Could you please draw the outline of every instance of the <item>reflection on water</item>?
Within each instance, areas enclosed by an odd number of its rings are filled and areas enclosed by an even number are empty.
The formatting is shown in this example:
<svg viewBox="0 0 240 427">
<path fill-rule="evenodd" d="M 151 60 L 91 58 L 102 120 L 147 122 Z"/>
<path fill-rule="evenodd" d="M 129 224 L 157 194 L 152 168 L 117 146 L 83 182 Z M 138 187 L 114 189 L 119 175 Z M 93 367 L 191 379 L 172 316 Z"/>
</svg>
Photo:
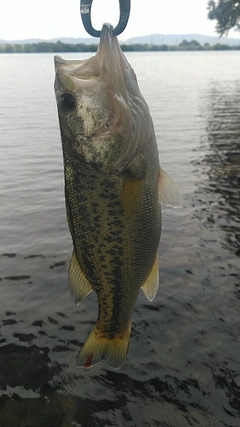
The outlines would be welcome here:
<svg viewBox="0 0 240 427">
<path fill-rule="evenodd" d="M 209 166 L 207 172 L 210 182 L 205 189 L 212 199 L 210 203 L 215 203 L 214 217 L 208 219 L 218 223 L 221 228 L 225 231 L 225 242 L 229 248 L 234 249 L 236 254 L 240 257 L 240 150 L 240 80 L 221 83 L 215 82 L 213 83 L 208 96 L 206 108 L 207 124 L 207 137 L 204 163 Z"/>
<path fill-rule="evenodd" d="M 150 303 L 140 294 L 133 314 L 132 333 L 127 361 L 119 371 L 113 371 L 103 363 L 89 370 L 76 369 L 76 355 L 95 322 L 97 314 L 97 300 L 93 293 L 77 307 L 71 299 L 67 287 L 67 271 L 71 250 L 71 243 L 65 217 L 63 193 L 63 164 L 53 88 L 53 76 L 48 76 L 52 66 L 52 55 L 13 55 L 0 57 L 2 76 L 8 89 L 3 95 L 4 102 L 0 105 L 0 116 L 11 118 L 0 122 L 4 143 L 0 148 L 1 197 L 2 205 L 0 229 L 1 234 L 0 269 L 1 305 L 0 324 L 0 427 L 97 427 L 101 426 L 146 427 L 239 427 L 240 411 L 240 320 L 239 212 L 240 200 L 240 85 L 239 81 L 240 53 L 192 52 L 167 54 L 132 54 L 131 59 L 153 114 L 163 167 L 176 178 L 184 197 L 185 205 L 183 210 L 163 209 L 163 232 L 159 250 L 160 288 L 154 301 Z"/>
</svg>

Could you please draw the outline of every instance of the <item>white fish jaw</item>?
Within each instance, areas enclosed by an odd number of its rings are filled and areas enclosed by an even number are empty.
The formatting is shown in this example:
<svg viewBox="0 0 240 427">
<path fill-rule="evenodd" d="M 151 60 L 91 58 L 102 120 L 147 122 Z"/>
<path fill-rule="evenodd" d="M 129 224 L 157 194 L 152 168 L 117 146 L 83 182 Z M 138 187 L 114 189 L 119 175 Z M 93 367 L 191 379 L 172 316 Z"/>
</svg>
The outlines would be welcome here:
<svg viewBox="0 0 240 427">
<path fill-rule="evenodd" d="M 135 74 L 120 48 L 117 38 L 113 36 L 110 26 L 104 24 L 99 47 L 96 55 L 86 60 L 67 61 L 55 56 L 56 77 L 55 88 L 59 112 L 63 122 L 65 121 L 66 133 L 76 138 L 77 142 L 77 150 L 84 158 L 86 162 L 91 163 L 97 161 L 98 167 L 118 173 L 126 169 L 128 165 L 135 156 L 145 148 L 151 138 L 155 139 L 153 127 L 148 107 L 139 90 Z M 63 93 L 70 93 L 76 98 L 76 108 L 72 111 L 62 111 L 60 99 Z M 88 149 L 86 141 L 91 142 Z M 114 146 L 114 138 L 116 142 L 116 150 Z"/>
</svg>

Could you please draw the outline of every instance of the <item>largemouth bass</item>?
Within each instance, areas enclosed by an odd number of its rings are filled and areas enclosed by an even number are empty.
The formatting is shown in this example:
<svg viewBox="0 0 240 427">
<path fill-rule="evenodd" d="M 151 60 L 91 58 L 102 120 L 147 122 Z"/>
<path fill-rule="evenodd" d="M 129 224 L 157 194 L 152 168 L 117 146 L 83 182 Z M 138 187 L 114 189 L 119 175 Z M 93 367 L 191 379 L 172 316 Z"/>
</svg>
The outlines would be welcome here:
<svg viewBox="0 0 240 427">
<path fill-rule="evenodd" d="M 97 293 L 98 303 L 98 317 L 95 327 L 78 355 L 77 365 L 88 368 L 104 359 L 111 367 L 118 368 L 125 362 L 128 350 L 131 327 L 131 317 L 140 288 L 151 302 L 155 296 L 159 283 L 157 251 L 161 232 L 161 216 L 160 201 L 177 207 L 183 203 L 174 181 L 159 167 L 159 157 L 153 125 L 147 104 L 140 92 L 135 74 L 120 48 L 117 38 L 113 36 L 111 25 L 104 24 L 101 35 L 100 44 L 96 55 L 86 60 L 64 60 L 60 57 L 55 57 L 56 78 L 55 84 L 63 151 L 67 218 L 73 242 L 73 252 L 69 270 L 69 288 L 72 296 L 77 304 L 93 290 Z"/>
</svg>

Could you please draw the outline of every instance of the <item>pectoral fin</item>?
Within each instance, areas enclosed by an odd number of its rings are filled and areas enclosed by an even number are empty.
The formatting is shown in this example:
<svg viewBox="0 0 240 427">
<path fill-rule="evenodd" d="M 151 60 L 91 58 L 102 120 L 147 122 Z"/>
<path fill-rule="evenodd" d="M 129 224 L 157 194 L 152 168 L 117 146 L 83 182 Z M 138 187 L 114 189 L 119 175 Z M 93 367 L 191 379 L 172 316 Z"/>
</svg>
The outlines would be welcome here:
<svg viewBox="0 0 240 427">
<path fill-rule="evenodd" d="M 158 264 L 158 260 L 157 255 L 155 261 L 155 262 L 147 279 L 142 287 L 142 289 L 146 297 L 149 301 L 153 301 L 154 297 L 155 298 L 159 285 L 159 275 Z"/>
<path fill-rule="evenodd" d="M 159 169 L 158 188 L 158 193 L 159 201 L 166 205 L 167 206 L 178 207 L 182 207 L 183 205 L 183 199 L 174 180 L 161 168 Z"/>
<path fill-rule="evenodd" d="M 85 298 L 93 290 L 90 284 L 86 278 L 80 267 L 78 262 L 74 250 L 73 252 L 69 268 L 69 289 L 70 293 L 76 304 L 79 304 L 83 298 Z"/>
</svg>

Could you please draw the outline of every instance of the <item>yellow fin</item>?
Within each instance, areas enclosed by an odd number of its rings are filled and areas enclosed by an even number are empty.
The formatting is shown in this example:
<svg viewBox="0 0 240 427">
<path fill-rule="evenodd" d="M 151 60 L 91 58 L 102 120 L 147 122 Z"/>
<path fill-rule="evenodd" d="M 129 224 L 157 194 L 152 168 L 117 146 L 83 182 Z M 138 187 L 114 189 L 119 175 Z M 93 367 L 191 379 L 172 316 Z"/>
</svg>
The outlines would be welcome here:
<svg viewBox="0 0 240 427">
<path fill-rule="evenodd" d="M 158 259 L 156 255 L 156 259 L 149 275 L 147 279 L 142 287 L 142 289 L 146 297 L 149 301 L 153 301 L 154 297 L 155 298 L 159 285 L 159 276 L 158 263 Z"/>
<path fill-rule="evenodd" d="M 69 284 L 69 289 L 70 293 L 76 304 L 79 304 L 83 298 L 84 298 L 93 290 L 90 284 L 82 271 L 76 258 L 75 252 L 73 250 L 73 252 L 69 268 L 69 276 L 68 280 Z"/>
<path fill-rule="evenodd" d="M 129 341 L 131 329 L 130 323 L 128 327 L 125 331 L 115 334 L 112 338 L 108 333 L 100 332 L 95 327 L 90 334 L 83 347 L 79 353 L 77 359 L 77 366 L 79 367 L 90 368 L 94 365 L 98 363 L 102 360 L 106 361 L 108 365 L 116 369 L 118 369 L 122 366 L 126 359 L 129 345 Z"/>
<path fill-rule="evenodd" d="M 174 180 L 161 168 L 159 170 L 158 188 L 158 192 L 159 202 L 161 202 L 167 206 L 178 207 L 182 207 L 183 205 L 183 199 Z"/>
</svg>

